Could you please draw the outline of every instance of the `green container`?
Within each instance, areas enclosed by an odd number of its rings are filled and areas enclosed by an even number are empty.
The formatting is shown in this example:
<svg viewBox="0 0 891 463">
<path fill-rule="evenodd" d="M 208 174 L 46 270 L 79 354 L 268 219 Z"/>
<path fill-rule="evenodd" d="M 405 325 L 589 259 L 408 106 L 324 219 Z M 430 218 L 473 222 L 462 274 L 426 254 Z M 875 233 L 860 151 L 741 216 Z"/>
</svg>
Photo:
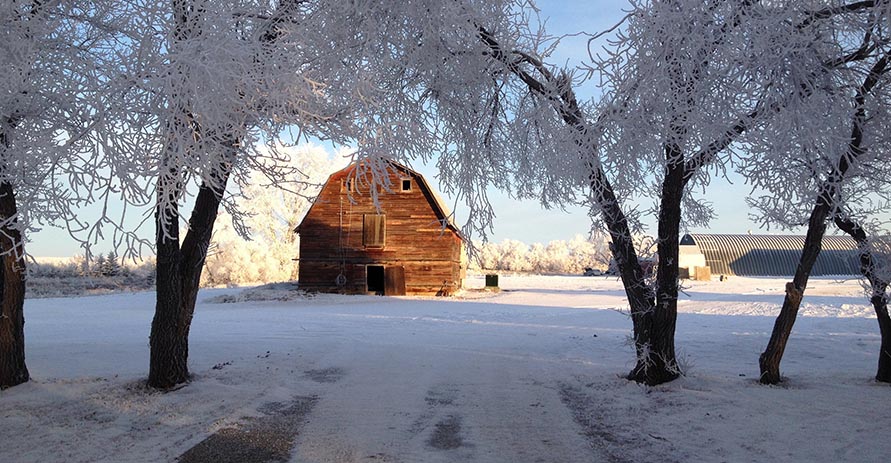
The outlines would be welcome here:
<svg viewBox="0 0 891 463">
<path fill-rule="evenodd" d="M 496 274 L 487 274 L 485 277 L 485 286 L 488 288 L 497 288 L 498 286 L 498 275 Z"/>
</svg>

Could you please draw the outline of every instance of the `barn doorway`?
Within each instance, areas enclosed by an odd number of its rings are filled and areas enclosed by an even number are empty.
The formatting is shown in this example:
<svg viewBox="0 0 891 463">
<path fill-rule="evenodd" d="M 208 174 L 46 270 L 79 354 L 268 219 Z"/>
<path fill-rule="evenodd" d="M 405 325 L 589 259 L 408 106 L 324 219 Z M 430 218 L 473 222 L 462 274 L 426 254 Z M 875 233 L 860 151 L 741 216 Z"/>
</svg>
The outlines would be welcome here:
<svg viewBox="0 0 891 463">
<path fill-rule="evenodd" d="M 368 265 L 366 268 L 366 278 L 367 292 L 379 294 L 384 294 L 385 288 L 385 277 L 384 266 L 378 265 Z"/>
</svg>

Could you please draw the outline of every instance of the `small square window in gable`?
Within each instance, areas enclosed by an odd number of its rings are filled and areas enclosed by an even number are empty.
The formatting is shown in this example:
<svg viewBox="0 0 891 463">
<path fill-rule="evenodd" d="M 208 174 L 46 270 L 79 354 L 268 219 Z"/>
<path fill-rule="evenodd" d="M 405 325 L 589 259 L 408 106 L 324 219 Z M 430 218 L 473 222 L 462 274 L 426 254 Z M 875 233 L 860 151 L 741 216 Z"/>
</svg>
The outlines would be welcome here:
<svg viewBox="0 0 891 463">
<path fill-rule="evenodd" d="M 408 192 L 412 190 L 412 186 L 411 179 L 407 178 L 403 178 L 405 179 L 401 179 L 401 191 L 404 192 Z"/>
</svg>

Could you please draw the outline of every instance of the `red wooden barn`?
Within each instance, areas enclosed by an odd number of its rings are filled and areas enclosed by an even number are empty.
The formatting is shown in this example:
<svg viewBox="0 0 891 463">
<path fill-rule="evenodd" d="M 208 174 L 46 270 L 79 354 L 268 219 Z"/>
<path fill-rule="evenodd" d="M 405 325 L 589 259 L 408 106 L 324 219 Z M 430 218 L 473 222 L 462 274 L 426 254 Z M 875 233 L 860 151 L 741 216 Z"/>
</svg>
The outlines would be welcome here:
<svg viewBox="0 0 891 463">
<path fill-rule="evenodd" d="M 388 187 L 377 186 L 378 202 L 376 207 L 368 184 L 357 177 L 355 164 L 331 175 L 305 217 L 295 231 L 300 234 L 299 285 L 301 289 L 324 292 L 367 293 L 390 295 L 450 295 L 460 288 L 465 274 L 463 240 L 440 198 L 420 174 L 404 166 L 390 162 L 387 169 L 389 178 Z"/>
</svg>

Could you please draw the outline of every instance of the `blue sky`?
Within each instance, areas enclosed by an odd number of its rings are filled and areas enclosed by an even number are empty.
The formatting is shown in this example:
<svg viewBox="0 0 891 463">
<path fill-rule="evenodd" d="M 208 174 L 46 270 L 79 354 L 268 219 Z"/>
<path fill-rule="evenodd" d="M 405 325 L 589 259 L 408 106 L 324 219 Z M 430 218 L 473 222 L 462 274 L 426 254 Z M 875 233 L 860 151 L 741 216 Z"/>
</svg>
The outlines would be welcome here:
<svg viewBox="0 0 891 463">
<path fill-rule="evenodd" d="M 576 234 L 587 234 L 591 228 L 586 208 L 572 207 L 565 210 L 545 210 L 533 201 L 518 202 L 494 191 L 493 203 L 497 215 L 494 232 L 489 238 L 494 242 L 510 238 L 530 243 L 572 238 Z M 537 2 L 549 32 L 556 36 L 581 32 L 597 33 L 613 26 L 624 16 L 623 9 L 627 4 L 623 1 L 595 0 L 591 1 L 544 0 Z M 725 180 L 715 179 L 707 191 L 707 196 L 714 206 L 718 217 L 708 229 L 697 229 L 689 231 L 724 233 L 744 233 L 749 230 L 759 232 L 758 225 L 748 220 L 748 208 L 744 199 L 748 191 L 741 178 L 737 178 L 732 184 Z M 32 235 L 28 250 L 35 256 L 68 256 L 82 252 L 63 230 L 47 228 L 41 232 Z M 555 64 L 577 65 L 587 58 L 587 39 L 583 37 L 568 37 L 563 39 L 550 61 Z M 598 90 L 592 82 L 577 89 L 579 97 L 585 99 L 597 96 Z M 436 186 L 435 169 L 415 166 Z M 149 220 L 143 227 L 143 235 L 150 240 L 153 235 L 152 224 Z M 112 245 L 100 243 L 93 252 L 107 252 Z M 466 214 L 458 203 L 455 211 L 461 223 Z M 645 221 L 649 226 L 649 232 L 655 233 L 655 220 L 650 218 Z"/>
</svg>

